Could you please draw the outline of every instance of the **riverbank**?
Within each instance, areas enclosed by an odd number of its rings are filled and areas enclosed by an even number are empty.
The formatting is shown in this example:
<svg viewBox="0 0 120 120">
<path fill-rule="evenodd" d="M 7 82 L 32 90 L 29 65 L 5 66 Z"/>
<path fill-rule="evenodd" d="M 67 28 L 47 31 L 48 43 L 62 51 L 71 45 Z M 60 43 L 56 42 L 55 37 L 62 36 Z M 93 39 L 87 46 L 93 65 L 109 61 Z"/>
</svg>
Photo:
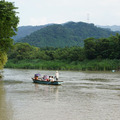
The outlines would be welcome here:
<svg viewBox="0 0 120 120">
<path fill-rule="evenodd" d="M 72 61 L 74 62 L 64 61 L 55 60 L 53 61 L 46 61 L 37 59 L 31 60 L 15 60 L 11 59 L 13 60 L 8 60 L 7 65 L 6 63 L 5 68 L 10 68 L 27 69 L 32 69 L 49 70 L 78 70 L 87 71 L 85 70 L 97 71 L 114 70 L 119 70 L 120 68 L 120 60 L 115 59 L 115 60 L 106 59 L 102 60 L 85 60 L 81 62 L 79 61 Z"/>
</svg>

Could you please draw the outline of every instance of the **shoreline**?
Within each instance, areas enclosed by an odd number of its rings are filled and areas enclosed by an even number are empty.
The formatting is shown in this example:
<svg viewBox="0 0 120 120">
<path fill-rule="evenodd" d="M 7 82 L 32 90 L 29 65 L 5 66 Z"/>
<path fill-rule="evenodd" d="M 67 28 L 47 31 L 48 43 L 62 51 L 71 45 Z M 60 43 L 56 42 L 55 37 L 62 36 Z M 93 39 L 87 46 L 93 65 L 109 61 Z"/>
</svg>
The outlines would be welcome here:
<svg viewBox="0 0 120 120">
<path fill-rule="evenodd" d="M 48 61 L 36 59 L 32 60 L 21 60 L 17 61 L 12 59 L 10 61 L 9 59 L 4 68 L 8 68 L 23 69 L 31 69 L 48 70 L 62 70 L 79 71 L 109 71 L 113 70 L 118 71 L 120 70 L 120 60 L 115 59 L 115 60 L 106 59 L 102 60 L 92 60 L 76 61 L 71 61 L 73 62 L 65 61 L 56 60 L 52 61 Z"/>
</svg>

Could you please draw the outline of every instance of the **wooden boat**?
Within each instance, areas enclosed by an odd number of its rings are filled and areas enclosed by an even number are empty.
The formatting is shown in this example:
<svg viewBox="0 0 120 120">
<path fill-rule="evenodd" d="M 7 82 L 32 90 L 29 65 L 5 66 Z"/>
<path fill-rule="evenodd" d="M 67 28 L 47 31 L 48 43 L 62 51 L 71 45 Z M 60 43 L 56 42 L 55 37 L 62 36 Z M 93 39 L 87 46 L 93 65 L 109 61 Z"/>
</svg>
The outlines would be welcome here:
<svg viewBox="0 0 120 120">
<path fill-rule="evenodd" d="M 61 85 L 63 81 L 45 81 L 40 79 L 36 80 L 33 78 L 32 79 L 34 83 L 36 83 L 40 84 L 53 85 Z"/>
</svg>

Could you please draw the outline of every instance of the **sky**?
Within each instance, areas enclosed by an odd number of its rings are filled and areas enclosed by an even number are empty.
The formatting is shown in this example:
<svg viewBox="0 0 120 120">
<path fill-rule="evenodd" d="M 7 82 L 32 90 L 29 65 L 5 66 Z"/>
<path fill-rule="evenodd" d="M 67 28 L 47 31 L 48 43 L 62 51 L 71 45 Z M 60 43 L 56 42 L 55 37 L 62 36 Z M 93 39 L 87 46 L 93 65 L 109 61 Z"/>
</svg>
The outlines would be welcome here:
<svg viewBox="0 0 120 120">
<path fill-rule="evenodd" d="M 78 22 L 83 22 L 92 23 L 96 25 L 120 25 L 120 0 L 7 0 L 5 1 L 14 2 L 15 7 L 18 7 L 17 12 L 19 12 L 20 13 L 16 15 L 20 18 L 19 26 L 24 26 L 31 25 L 35 26 L 36 25 L 43 25 L 48 24 L 55 23 L 59 24 L 71 21 Z"/>
</svg>

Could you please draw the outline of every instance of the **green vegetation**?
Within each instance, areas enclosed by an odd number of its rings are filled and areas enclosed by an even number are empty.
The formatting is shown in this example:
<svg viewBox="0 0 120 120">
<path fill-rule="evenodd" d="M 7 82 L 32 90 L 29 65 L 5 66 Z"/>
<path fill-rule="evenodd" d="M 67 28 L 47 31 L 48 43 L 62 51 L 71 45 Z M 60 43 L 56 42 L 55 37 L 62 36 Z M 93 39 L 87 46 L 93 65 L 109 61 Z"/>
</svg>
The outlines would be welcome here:
<svg viewBox="0 0 120 120">
<path fill-rule="evenodd" d="M 3 67 L 3 64 L 4 66 L 7 61 L 7 56 L 6 52 L 4 52 L 0 51 L 0 69 L 4 68 Z"/>
<path fill-rule="evenodd" d="M 16 68 L 29 69 L 33 69 L 50 70 L 82 70 L 84 71 L 89 70 L 96 71 L 100 70 L 98 71 L 109 70 L 114 70 L 112 69 L 118 70 L 120 66 L 120 60 L 115 60 L 117 59 L 113 60 L 108 59 L 102 60 L 92 60 L 76 61 L 70 62 L 66 61 L 54 60 L 55 61 L 49 60 L 50 61 L 37 59 L 33 60 L 27 59 L 26 60 L 22 60 L 18 61 L 14 60 L 9 60 L 6 65 L 5 67 L 8 68 Z"/>
<path fill-rule="evenodd" d="M 106 38 L 110 36 L 110 35 L 114 35 L 117 33 L 110 31 L 111 30 L 100 28 L 93 25 L 95 24 L 91 24 L 80 22 L 77 23 L 73 22 L 67 22 L 69 23 L 61 24 L 54 24 L 44 27 L 41 29 L 36 31 L 17 41 L 18 42 L 29 43 L 30 45 L 34 45 L 34 46 L 43 48 L 46 47 L 59 47 L 63 48 L 65 47 L 80 46 L 84 47 L 84 39 L 91 38 L 89 37 L 100 38 Z M 26 33 L 25 30 L 24 32 Z"/>
<path fill-rule="evenodd" d="M 1 0 L 3 1 L 0 1 L 0 69 L 2 69 L 7 60 L 7 52 L 9 49 L 10 48 L 13 46 L 13 39 L 10 38 L 15 35 L 15 31 L 17 30 L 17 25 L 19 21 L 17 16 L 16 15 L 15 9 L 16 9 L 18 8 L 14 7 L 13 3 L 9 2 L 6 2 L 5 0 Z"/>
<path fill-rule="evenodd" d="M 120 59 L 120 35 L 118 34 L 115 35 L 117 36 L 112 36 L 108 38 L 98 39 L 91 38 L 87 39 L 83 42 L 85 42 L 85 48 L 84 46 L 85 50 L 86 56 L 88 59 L 97 59 L 95 58 L 104 59 Z"/>
<path fill-rule="evenodd" d="M 89 24 L 80 22 L 77 23 L 71 22 L 65 24 L 59 25 L 55 24 L 46 26 L 26 37 L 19 41 L 24 43 L 17 43 L 14 46 L 12 37 L 16 34 L 17 29 L 17 25 L 19 21 L 18 17 L 16 15 L 16 8 L 13 3 L 3 0 L 1 1 L 0 2 L 0 69 L 2 69 L 5 64 L 7 60 L 7 52 L 9 60 L 5 67 L 14 68 L 24 68 L 29 69 L 27 68 L 38 69 L 49 69 L 56 70 L 54 69 L 63 70 L 103 70 L 120 69 L 120 61 L 119 63 L 120 55 L 120 35 L 116 34 L 116 36 L 112 36 L 116 33 L 105 29 L 95 27 L 93 24 Z M 112 37 L 106 38 L 110 35 L 110 33 Z M 11 48 L 15 48 L 13 50 L 9 49 Z M 94 37 L 95 38 L 90 38 L 90 37 Z M 30 46 L 33 45 L 35 46 Z"/>
<path fill-rule="evenodd" d="M 93 38 L 89 38 L 85 40 L 85 46 L 83 47 L 73 46 L 75 47 L 56 48 L 49 47 L 43 48 L 39 48 L 32 46 L 31 46 L 27 43 L 16 43 L 14 47 L 14 50 L 10 51 L 9 52 L 9 60 L 5 67 L 14 68 L 24 68 L 29 69 L 27 68 L 36 69 L 46 69 L 57 70 L 55 69 L 62 70 L 109 70 L 116 69 L 116 70 L 120 69 L 120 35 L 118 34 L 115 35 L 117 36 L 112 36 L 108 38 L 98 39 Z"/>
<path fill-rule="evenodd" d="M 26 36 L 27 36 L 36 31 L 41 29 L 42 28 L 46 27 L 47 26 L 49 25 L 41 25 L 39 26 L 22 26 L 18 27 L 18 32 L 17 30 L 16 35 L 12 37 L 16 43 L 19 39 L 21 39 Z"/>
<path fill-rule="evenodd" d="M 67 48 L 69 47 L 63 48 L 39 48 L 32 46 L 31 46 L 27 43 L 16 43 L 14 47 L 14 50 L 9 51 L 9 59 L 15 59 L 16 61 L 21 60 L 29 59 L 34 60 L 32 59 L 48 60 L 58 60 L 73 61 L 81 61 L 85 59 L 84 50 L 84 48 L 78 47 L 73 47 Z"/>
</svg>

